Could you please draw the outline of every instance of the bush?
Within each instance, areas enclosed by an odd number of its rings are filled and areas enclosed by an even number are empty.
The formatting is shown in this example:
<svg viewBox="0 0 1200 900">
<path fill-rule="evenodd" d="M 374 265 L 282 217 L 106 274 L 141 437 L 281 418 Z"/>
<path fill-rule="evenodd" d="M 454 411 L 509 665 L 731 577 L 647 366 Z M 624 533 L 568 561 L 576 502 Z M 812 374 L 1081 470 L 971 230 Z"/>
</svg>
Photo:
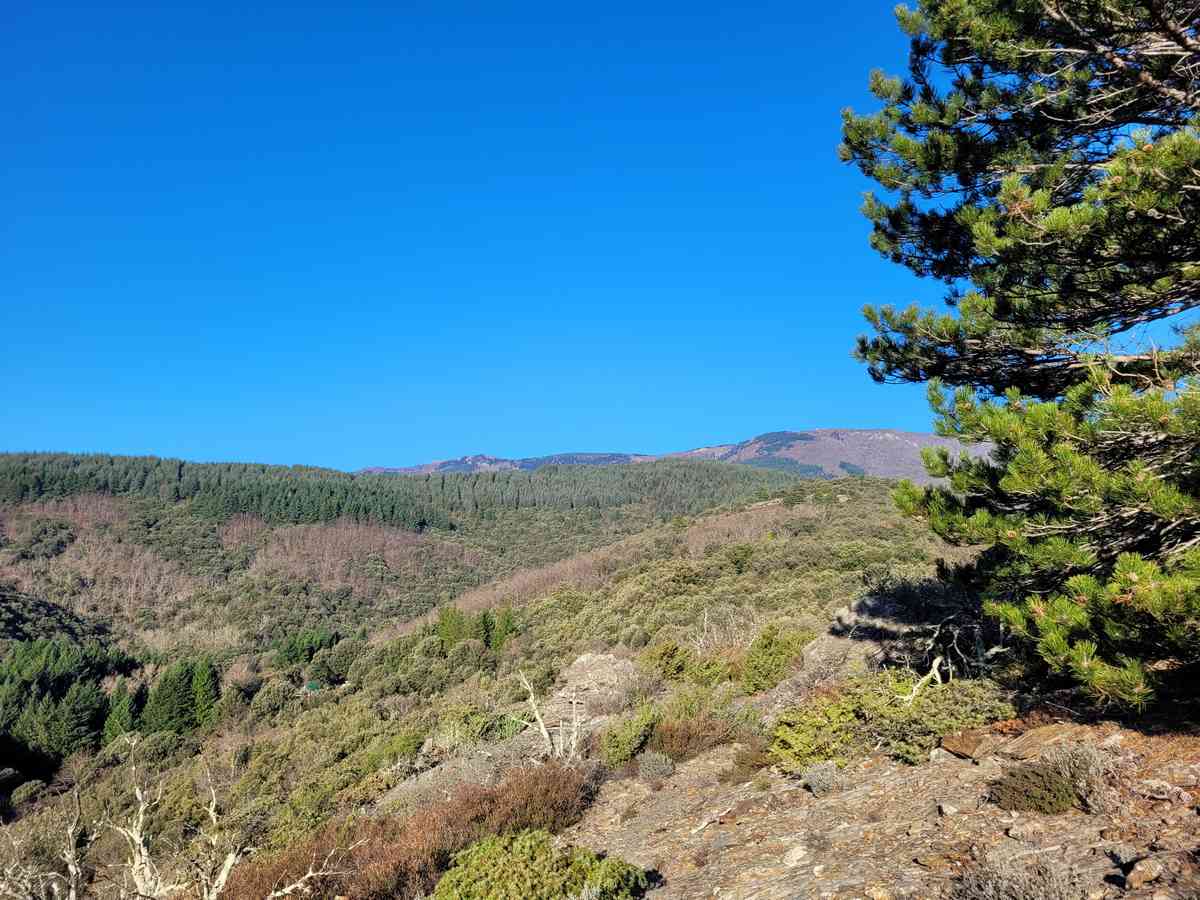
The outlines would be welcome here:
<svg viewBox="0 0 1200 900">
<path fill-rule="evenodd" d="M 645 781 L 652 782 L 660 781 L 671 776 L 675 770 L 675 764 L 671 757 L 661 752 L 649 750 L 637 755 L 638 776 Z"/>
<path fill-rule="evenodd" d="M 645 745 L 658 721 L 658 714 L 654 707 L 645 703 L 636 712 L 609 726 L 600 737 L 600 750 L 603 761 L 611 768 L 616 768 L 630 761 Z"/>
<path fill-rule="evenodd" d="M 744 689 L 749 693 L 755 693 L 775 687 L 789 672 L 801 656 L 804 646 L 813 639 L 813 634 L 793 630 L 781 631 L 777 625 L 772 624 L 763 629 L 751 644 L 743 665 L 742 682 Z"/>
<path fill-rule="evenodd" d="M 9 799 L 10 804 L 15 807 L 34 799 L 41 794 L 46 787 L 46 782 L 34 779 L 21 784 L 13 790 Z"/>
<path fill-rule="evenodd" d="M 266 718 L 281 712 L 291 704 L 297 696 L 295 687 L 283 679 L 276 679 L 266 683 L 255 695 L 250 705 L 251 711 L 257 716 Z"/>
<path fill-rule="evenodd" d="M 718 779 L 722 784 L 740 784 L 754 780 L 764 769 L 773 765 L 775 760 L 770 752 L 768 742 L 761 735 L 752 735 L 735 752 L 733 763 L 729 769 L 720 773 Z"/>
<path fill-rule="evenodd" d="M 914 765 L 924 760 L 943 735 L 1010 717 L 1015 713 L 998 686 L 989 680 L 960 680 L 926 686 L 912 701 L 907 700 L 916 682 L 914 675 L 886 671 L 850 681 L 839 691 L 816 698 L 807 705 L 783 711 L 777 721 L 771 751 L 784 771 L 801 772 L 811 765 L 828 760 L 843 764 L 876 748 L 891 757 Z"/>
<path fill-rule="evenodd" d="M 1082 900 L 1086 895 L 1073 873 L 1056 867 L 1044 858 L 1031 861 L 994 863 L 982 863 L 968 869 L 958 883 L 950 891 L 949 900 Z"/>
<path fill-rule="evenodd" d="M 331 822 L 307 839 L 293 842 L 279 854 L 256 856 L 235 869 L 226 894 L 230 897 L 265 897 L 279 886 L 303 876 L 314 859 L 321 860 L 333 851 L 340 862 L 337 868 L 347 874 L 331 876 L 312 885 L 313 896 L 343 896 L 351 900 L 411 900 L 428 895 L 457 852 L 490 835 L 536 829 L 554 832 L 576 823 L 593 799 L 598 786 L 597 770 L 551 764 L 513 770 L 498 787 L 463 785 L 442 802 L 430 804 L 404 820 L 386 818 Z"/>
<path fill-rule="evenodd" d="M 703 713 L 692 718 L 676 718 L 664 719 L 658 722 L 648 743 L 648 747 L 663 754 L 676 762 L 683 762 L 713 748 L 729 742 L 737 731 L 734 722 L 707 713 Z"/>
<path fill-rule="evenodd" d="M 643 871 L 619 860 L 601 858 L 589 851 L 572 847 L 558 850 L 546 831 L 526 831 L 519 834 L 493 837 L 482 840 L 456 855 L 454 865 L 439 882 L 433 896 L 434 900 L 554 900 L 583 894 L 595 900 L 621 900 L 643 896 L 648 880 Z"/>
<path fill-rule="evenodd" d="M 1060 814 L 1075 808 L 1080 799 L 1075 786 L 1070 778 L 1056 768 L 1041 761 L 1035 761 L 1015 767 L 1005 773 L 991 785 L 991 799 L 1003 809 L 1036 812 L 1046 814 Z"/>
</svg>

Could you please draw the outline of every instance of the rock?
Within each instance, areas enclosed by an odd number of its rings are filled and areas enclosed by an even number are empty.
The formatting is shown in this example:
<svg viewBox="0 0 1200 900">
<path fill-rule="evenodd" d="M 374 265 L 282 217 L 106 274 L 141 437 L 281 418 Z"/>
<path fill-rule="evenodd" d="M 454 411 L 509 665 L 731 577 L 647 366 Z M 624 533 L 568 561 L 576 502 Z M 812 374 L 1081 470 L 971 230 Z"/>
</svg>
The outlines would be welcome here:
<svg viewBox="0 0 1200 900">
<path fill-rule="evenodd" d="M 1026 821 L 1014 825 L 1007 829 L 1007 835 L 1017 841 L 1031 842 L 1040 839 L 1044 834 L 1045 828 L 1041 823 L 1034 821 Z"/>
<path fill-rule="evenodd" d="M 930 752 L 929 757 L 929 761 L 935 764 L 947 762 L 959 758 L 954 754 L 949 752 L 940 747 L 935 747 Z"/>
<path fill-rule="evenodd" d="M 1129 844 L 1123 843 L 1109 849 L 1108 854 L 1113 861 L 1123 868 L 1127 867 L 1139 859 L 1143 856 L 1136 848 Z"/>
<path fill-rule="evenodd" d="M 1162 865 L 1157 860 L 1149 859 L 1144 859 L 1134 865 L 1125 878 L 1125 887 L 1130 890 L 1136 890 L 1151 882 L 1157 880 L 1163 873 Z"/>
<path fill-rule="evenodd" d="M 1083 739 L 1089 732 L 1087 727 L 1068 723 L 1059 723 L 1034 728 L 998 747 L 997 752 L 1014 759 L 1021 760 L 1035 759 L 1050 747 L 1066 741 Z"/>
<path fill-rule="evenodd" d="M 1100 831 L 1100 839 L 1107 841 L 1115 841 L 1120 840 L 1123 834 L 1120 828 L 1110 826 Z"/>
<path fill-rule="evenodd" d="M 1136 783 L 1133 788 L 1136 793 L 1148 799 L 1165 800 L 1170 798 L 1176 789 L 1168 782 L 1156 779 L 1146 779 Z"/>
<path fill-rule="evenodd" d="M 783 863 L 789 867 L 795 867 L 802 864 L 809 854 L 808 848 L 803 845 L 798 845 L 787 852 L 783 858 Z"/>
<path fill-rule="evenodd" d="M 979 759 L 991 752 L 999 743 L 998 739 L 983 729 L 972 729 L 945 736 L 941 740 L 941 747 L 958 757 L 970 759 Z"/>
<path fill-rule="evenodd" d="M 938 809 L 939 816 L 948 817 L 959 814 L 959 809 L 952 805 L 943 802 L 939 804 Z"/>
</svg>

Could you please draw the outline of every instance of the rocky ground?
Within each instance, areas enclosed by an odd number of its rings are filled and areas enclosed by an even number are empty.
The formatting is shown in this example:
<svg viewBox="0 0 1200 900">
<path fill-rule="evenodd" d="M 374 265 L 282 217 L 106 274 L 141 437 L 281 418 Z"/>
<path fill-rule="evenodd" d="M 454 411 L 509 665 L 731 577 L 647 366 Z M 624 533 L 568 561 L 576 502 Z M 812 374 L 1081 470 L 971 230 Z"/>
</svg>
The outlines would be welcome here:
<svg viewBox="0 0 1200 900">
<path fill-rule="evenodd" d="M 964 758 L 938 748 L 929 763 L 914 767 L 882 759 L 868 759 L 844 772 L 841 787 L 820 799 L 790 780 L 772 774 L 765 783 L 722 786 L 716 776 L 729 767 L 734 748 L 723 748 L 687 763 L 662 784 L 653 786 L 631 779 L 609 782 L 587 817 L 564 837 L 657 871 L 663 880 L 651 897 L 780 900 L 787 898 L 940 898 L 965 867 L 982 860 L 1031 861 L 1038 857 L 1076 870 L 1089 898 L 1143 897 L 1170 900 L 1200 897 L 1200 873 L 1194 853 L 1200 845 L 1200 821 L 1193 796 L 1200 776 L 1200 757 L 1175 761 L 1130 784 L 1115 815 L 1006 813 L 988 801 L 988 786 L 1012 761 L 1035 757 L 1052 744 L 1065 741 L 1092 742 L 1154 767 L 1145 736 L 1115 729 L 1052 724 L 1019 735 L 987 735 L 963 750 L 975 750 L 977 758 Z"/>
</svg>

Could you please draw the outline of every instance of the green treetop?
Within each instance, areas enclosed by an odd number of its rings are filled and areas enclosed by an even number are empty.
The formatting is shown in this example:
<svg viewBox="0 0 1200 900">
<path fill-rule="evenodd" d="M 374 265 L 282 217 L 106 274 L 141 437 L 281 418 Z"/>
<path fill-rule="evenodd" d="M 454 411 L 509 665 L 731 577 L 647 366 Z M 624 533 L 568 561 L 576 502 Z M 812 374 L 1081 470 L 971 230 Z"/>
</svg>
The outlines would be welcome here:
<svg viewBox="0 0 1200 900">
<path fill-rule="evenodd" d="M 1200 664 L 1200 389 L 1200 332 L 1186 314 L 1200 303 L 1200 22 L 1194 5 L 1175 0 L 923 0 L 915 11 L 900 6 L 896 16 L 912 43 L 907 77 L 872 74 L 871 89 L 884 108 L 867 116 L 845 113 L 842 154 L 889 193 L 865 198 L 874 248 L 894 261 L 945 284 L 949 312 L 884 306 L 865 310 L 874 333 L 859 339 L 857 353 L 879 382 L 929 382 L 939 432 L 993 448 L 989 459 L 952 459 L 944 452 L 927 456 L 930 474 L 949 477 L 948 487 L 900 489 L 900 505 L 952 541 L 987 544 L 985 594 L 989 610 L 1033 643 L 1053 670 L 1070 674 L 1101 697 L 1140 706 L 1165 687 L 1185 685 Z"/>
</svg>

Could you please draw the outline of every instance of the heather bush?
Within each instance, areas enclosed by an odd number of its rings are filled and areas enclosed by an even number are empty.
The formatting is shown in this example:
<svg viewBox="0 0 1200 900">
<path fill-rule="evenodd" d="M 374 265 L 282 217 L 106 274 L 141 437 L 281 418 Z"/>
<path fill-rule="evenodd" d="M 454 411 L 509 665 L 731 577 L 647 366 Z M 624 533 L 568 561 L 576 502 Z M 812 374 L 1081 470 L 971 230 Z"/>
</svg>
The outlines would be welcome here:
<svg viewBox="0 0 1200 900">
<path fill-rule="evenodd" d="M 914 675 L 885 671 L 851 681 L 837 691 L 815 697 L 804 705 L 784 711 L 775 723 L 772 751 L 779 766 L 787 772 L 800 772 L 815 763 L 831 760 L 841 764 L 876 749 L 898 760 L 914 764 L 922 762 L 943 735 L 1012 716 L 1015 712 L 998 686 L 992 681 L 959 679 L 948 683 L 927 685 L 913 697 Z"/>
<path fill-rule="evenodd" d="M 1023 764 L 1010 769 L 991 785 L 990 792 L 992 800 L 1003 809 L 1036 812 L 1044 814 L 1060 814 L 1075 808 L 1080 802 L 1079 794 L 1071 778 L 1058 768 L 1040 760 Z"/>
<path fill-rule="evenodd" d="M 627 900 L 644 895 L 648 882 L 644 871 L 618 860 L 600 857 L 589 851 L 573 847 L 557 849 L 548 833 L 541 831 L 526 831 L 518 834 L 490 837 L 478 842 L 455 856 L 455 863 L 439 882 L 432 896 L 434 900 L 561 900 L 568 897 L 585 896 L 592 900 Z"/>
<path fill-rule="evenodd" d="M 264 898 L 281 884 L 289 883 L 304 875 L 311 863 L 333 853 L 339 872 L 310 885 L 314 896 L 342 896 L 352 900 L 413 900 L 428 894 L 459 851 L 488 836 L 538 829 L 553 833 L 577 822 L 593 798 L 599 782 L 596 769 L 563 767 L 553 763 L 514 770 L 497 787 L 463 785 L 445 800 L 422 808 L 406 819 L 374 818 L 330 822 L 310 836 L 292 842 L 275 854 L 257 855 L 235 869 L 226 894 L 229 898 Z"/>
</svg>

